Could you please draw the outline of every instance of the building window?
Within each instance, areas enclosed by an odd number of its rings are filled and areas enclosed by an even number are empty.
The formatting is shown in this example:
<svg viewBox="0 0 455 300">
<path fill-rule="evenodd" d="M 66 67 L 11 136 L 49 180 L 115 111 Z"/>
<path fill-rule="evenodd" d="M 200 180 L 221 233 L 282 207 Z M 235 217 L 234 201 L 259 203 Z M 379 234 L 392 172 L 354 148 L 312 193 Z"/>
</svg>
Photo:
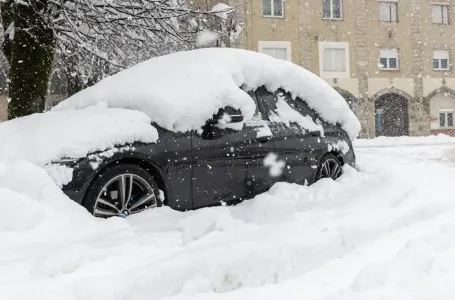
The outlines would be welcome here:
<svg viewBox="0 0 455 300">
<path fill-rule="evenodd" d="M 436 70 L 441 71 L 446 71 L 450 69 L 449 55 L 449 51 L 447 50 L 434 50 L 433 53 L 433 69 Z"/>
<path fill-rule="evenodd" d="M 262 49 L 262 53 L 264 53 L 268 55 L 278 59 L 282 59 L 287 60 L 287 50 L 286 48 L 276 47 L 265 47 Z"/>
<path fill-rule="evenodd" d="M 349 78 L 350 74 L 349 69 L 349 44 L 345 42 L 319 42 L 319 47 L 320 76 L 324 78 Z"/>
<path fill-rule="evenodd" d="M 398 50 L 396 49 L 380 49 L 380 65 L 379 65 L 382 70 L 397 70 L 399 69 Z"/>
<path fill-rule="evenodd" d="M 397 22 L 397 2 L 392 0 L 386 0 L 384 1 L 379 1 L 379 20 L 383 22 Z"/>
<path fill-rule="evenodd" d="M 286 41 L 259 41 L 258 45 L 259 51 L 260 52 L 268 55 L 278 59 L 289 60 L 291 60 L 291 43 Z"/>
<path fill-rule="evenodd" d="M 326 72 L 346 72 L 346 68 L 345 49 L 343 48 L 327 48 L 323 49 L 323 71 Z"/>
<path fill-rule="evenodd" d="M 323 0 L 323 18 L 326 19 L 332 19 L 341 20 L 342 18 L 342 13 L 343 5 L 342 0 Z"/>
<path fill-rule="evenodd" d="M 432 22 L 436 24 L 445 24 L 445 25 L 449 24 L 449 7 L 448 5 L 438 4 L 433 4 L 432 7 Z"/>
<path fill-rule="evenodd" d="M 263 16 L 276 17 L 283 17 L 284 15 L 284 1 L 282 0 L 263 0 Z"/>
<path fill-rule="evenodd" d="M 454 111 L 441 111 L 440 109 L 439 114 L 439 118 L 440 128 L 453 128 L 454 126 Z"/>
</svg>

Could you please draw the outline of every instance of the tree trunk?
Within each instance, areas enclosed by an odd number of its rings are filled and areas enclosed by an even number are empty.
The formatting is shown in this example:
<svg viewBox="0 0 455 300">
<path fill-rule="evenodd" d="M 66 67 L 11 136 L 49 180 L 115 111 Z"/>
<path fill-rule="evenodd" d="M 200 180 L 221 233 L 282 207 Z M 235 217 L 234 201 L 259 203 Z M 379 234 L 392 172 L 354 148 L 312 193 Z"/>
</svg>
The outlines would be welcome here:
<svg viewBox="0 0 455 300">
<path fill-rule="evenodd" d="M 14 21 L 13 15 L 13 11 L 12 6 L 13 6 L 13 2 L 14 1 L 10 0 L 8 1 L 0 4 L 0 9 L 2 21 L 3 29 L 5 31 L 9 28 L 10 24 Z M 9 39 L 9 35 L 5 35 L 3 43 L 2 46 L 2 50 L 4 54 L 7 59 L 8 63 L 10 63 L 11 55 L 11 40 Z"/>
<path fill-rule="evenodd" d="M 13 21 L 15 30 L 14 39 L 9 41 L 9 46 L 3 48 L 6 53 L 10 66 L 9 79 L 9 92 L 10 102 L 8 108 L 8 119 L 11 119 L 43 111 L 52 64 L 55 42 L 54 33 L 46 24 L 43 14 L 46 14 L 47 8 L 47 0 L 32 0 L 29 5 L 18 4 L 11 0 L 1 5 L 3 26 L 8 29 L 9 25 L 4 23 Z M 10 10 L 3 14 L 5 9 Z M 4 19 L 3 15 L 10 16 Z"/>
</svg>

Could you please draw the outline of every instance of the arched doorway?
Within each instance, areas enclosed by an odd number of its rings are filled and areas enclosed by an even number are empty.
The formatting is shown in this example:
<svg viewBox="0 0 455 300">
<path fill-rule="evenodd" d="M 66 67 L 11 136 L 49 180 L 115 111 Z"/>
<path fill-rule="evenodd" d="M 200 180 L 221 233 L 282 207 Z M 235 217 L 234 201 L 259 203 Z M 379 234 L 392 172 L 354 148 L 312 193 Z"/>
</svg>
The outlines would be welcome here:
<svg viewBox="0 0 455 300">
<path fill-rule="evenodd" d="M 402 136 L 409 135 L 408 105 L 408 100 L 404 97 L 395 93 L 388 93 L 377 98 L 375 102 L 376 120 L 376 136 Z"/>
<path fill-rule="evenodd" d="M 352 111 L 353 109 L 355 101 L 356 103 L 356 98 L 350 93 L 346 91 L 339 88 L 335 88 L 335 89 L 346 101 L 351 109 Z"/>
</svg>

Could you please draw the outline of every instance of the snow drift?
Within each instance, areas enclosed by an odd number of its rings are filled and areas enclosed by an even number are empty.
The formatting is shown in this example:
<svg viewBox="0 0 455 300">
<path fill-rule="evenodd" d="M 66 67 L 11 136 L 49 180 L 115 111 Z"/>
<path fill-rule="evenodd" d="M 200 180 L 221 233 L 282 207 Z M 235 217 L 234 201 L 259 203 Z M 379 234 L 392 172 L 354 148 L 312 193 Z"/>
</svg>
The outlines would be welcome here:
<svg viewBox="0 0 455 300">
<path fill-rule="evenodd" d="M 237 49 L 209 48 L 171 54 L 151 59 L 108 78 L 58 104 L 53 110 L 58 111 L 84 108 L 102 102 L 107 103 L 109 107 L 125 108 L 142 111 L 151 117 L 159 126 L 172 131 L 182 132 L 200 129 L 208 119 L 222 107 L 229 106 L 241 110 L 246 122 L 252 118 L 255 111 L 255 104 L 246 92 L 238 87 L 249 90 L 264 86 L 270 90 L 281 88 L 302 99 L 328 122 L 340 124 L 352 139 L 356 138 L 360 130 L 360 123 L 342 96 L 337 93 L 329 84 L 312 73 L 290 62 L 276 59 L 260 53 Z"/>
<path fill-rule="evenodd" d="M 0 202 L 5 211 L 0 222 L 0 299 L 143 300 L 213 300 L 256 299 L 267 300 L 286 299 L 331 300 L 427 299 L 452 300 L 454 294 L 455 266 L 455 205 L 452 186 L 455 170 L 453 163 L 445 158 L 445 151 L 454 148 L 450 146 L 358 149 L 359 172 L 349 166 L 337 181 L 324 179 L 311 186 L 277 183 L 271 190 L 237 206 L 213 207 L 180 213 L 163 206 L 128 218 L 95 219 L 75 203 L 68 201 L 43 170 L 29 163 L 0 164 Z"/>
</svg>

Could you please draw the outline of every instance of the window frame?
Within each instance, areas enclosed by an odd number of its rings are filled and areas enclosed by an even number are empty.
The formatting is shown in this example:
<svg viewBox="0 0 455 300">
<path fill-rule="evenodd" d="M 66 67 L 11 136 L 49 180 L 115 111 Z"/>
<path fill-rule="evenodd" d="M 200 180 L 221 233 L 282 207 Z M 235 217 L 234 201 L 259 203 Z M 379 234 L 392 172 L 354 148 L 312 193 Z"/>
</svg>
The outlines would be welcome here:
<svg viewBox="0 0 455 300">
<path fill-rule="evenodd" d="M 285 10 L 284 12 L 285 6 L 285 1 L 283 0 L 270 0 L 271 4 L 271 14 L 269 15 L 265 14 L 264 11 L 264 1 L 266 0 L 262 0 L 262 17 L 267 18 L 285 18 Z M 281 15 L 275 15 L 274 12 L 274 2 L 276 1 L 281 1 Z"/>
<path fill-rule="evenodd" d="M 287 56 L 286 60 L 288 61 L 292 61 L 291 41 L 258 41 L 258 52 L 263 53 L 265 54 L 263 50 L 269 48 L 282 49 L 286 49 Z"/>
<path fill-rule="evenodd" d="M 340 1 L 340 17 L 334 17 L 334 8 L 333 1 L 338 1 L 336 0 L 326 0 L 330 2 L 330 16 L 328 17 L 324 17 L 324 0 L 322 0 L 322 19 L 325 20 L 337 20 L 339 21 L 344 20 L 344 5 L 343 0 L 337 0 Z"/>
<path fill-rule="evenodd" d="M 450 51 L 449 49 L 433 49 L 433 71 L 439 71 L 446 72 L 451 70 L 451 66 Z M 437 52 L 441 52 L 443 51 L 447 53 L 447 58 L 439 58 L 435 56 L 438 56 L 434 54 Z M 447 68 L 443 68 L 440 66 L 442 66 L 441 62 L 445 59 L 447 59 Z M 434 64 L 435 60 L 438 60 L 439 62 L 439 67 L 435 68 Z"/>
<path fill-rule="evenodd" d="M 431 14 L 432 22 L 433 24 L 442 25 L 450 25 L 450 4 L 448 3 L 437 3 L 433 2 L 432 4 L 431 2 Z M 440 8 L 441 18 L 441 22 L 435 22 L 435 21 L 433 17 L 433 9 L 434 7 L 438 7 Z M 447 20 L 444 20 L 444 6 L 447 10 Z"/>
<path fill-rule="evenodd" d="M 378 0 L 378 18 L 380 22 L 393 23 L 397 23 L 398 21 L 398 4 L 397 0 Z M 388 10 L 389 16 L 389 20 L 381 20 L 381 3 L 384 3 L 389 4 Z M 392 4 L 395 5 L 395 20 L 392 20 Z"/>
<path fill-rule="evenodd" d="M 454 120 L 455 114 L 455 110 L 453 109 L 439 109 L 438 112 L 438 123 L 439 129 L 451 129 L 455 128 L 455 118 Z M 448 126 L 448 114 L 452 114 L 452 126 Z M 441 126 L 441 114 L 444 114 L 444 121 L 445 126 Z"/>
<path fill-rule="evenodd" d="M 329 79 L 332 78 L 350 78 L 350 57 L 349 42 L 319 42 L 319 65 L 320 77 Z M 324 58 L 324 49 L 345 49 L 345 72 L 324 71 L 324 64 L 323 66 Z"/>
<path fill-rule="evenodd" d="M 399 49 L 397 48 L 380 48 L 379 59 L 379 65 L 381 65 L 383 66 L 380 66 L 380 70 L 385 71 L 399 71 L 400 69 Z M 386 56 L 382 57 L 382 51 L 385 50 L 394 50 L 396 53 L 396 57 Z M 390 63 L 390 59 L 396 59 L 396 66 L 395 68 L 391 68 L 389 67 Z M 381 62 L 381 59 L 387 59 L 387 65 L 385 68 L 383 65 Z"/>
</svg>

